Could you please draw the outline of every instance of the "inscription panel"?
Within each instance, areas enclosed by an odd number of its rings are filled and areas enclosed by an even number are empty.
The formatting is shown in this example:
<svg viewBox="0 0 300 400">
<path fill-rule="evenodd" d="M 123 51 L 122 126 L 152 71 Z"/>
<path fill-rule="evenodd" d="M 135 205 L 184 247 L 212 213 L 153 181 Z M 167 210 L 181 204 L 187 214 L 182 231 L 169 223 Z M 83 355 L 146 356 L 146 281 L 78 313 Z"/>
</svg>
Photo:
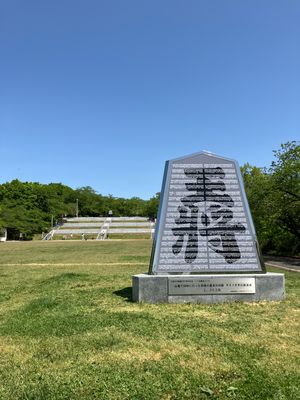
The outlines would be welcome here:
<svg viewBox="0 0 300 400">
<path fill-rule="evenodd" d="M 152 272 L 157 273 L 185 273 L 258 271 L 262 270 L 258 257 L 251 217 L 245 203 L 246 199 L 243 194 L 236 163 L 216 156 L 212 156 L 200 152 L 198 156 L 189 157 L 169 162 L 167 174 L 161 207 L 161 214 L 157 224 L 156 241 L 153 257 Z"/>
<path fill-rule="evenodd" d="M 255 277 L 247 277 L 243 278 L 239 277 L 229 277 L 205 277 L 197 278 L 193 277 L 177 278 L 170 277 L 168 280 L 168 295 L 187 295 L 220 294 L 255 294 Z"/>
</svg>

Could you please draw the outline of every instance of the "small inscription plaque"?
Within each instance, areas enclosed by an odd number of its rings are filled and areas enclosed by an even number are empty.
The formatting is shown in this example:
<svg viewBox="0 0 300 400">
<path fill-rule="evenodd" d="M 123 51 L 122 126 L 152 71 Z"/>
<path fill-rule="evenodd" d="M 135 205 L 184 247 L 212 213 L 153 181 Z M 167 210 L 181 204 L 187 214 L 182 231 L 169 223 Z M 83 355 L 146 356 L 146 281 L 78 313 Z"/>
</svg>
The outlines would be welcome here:
<svg viewBox="0 0 300 400">
<path fill-rule="evenodd" d="M 189 295 L 222 294 L 255 294 L 255 277 L 235 277 L 231 276 L 221 277 L 208 277 L 202 276 L 200 277 L 170 277 L 168 281 L 169 282 L 168 291 L 168 295 Z"/>
</svg>

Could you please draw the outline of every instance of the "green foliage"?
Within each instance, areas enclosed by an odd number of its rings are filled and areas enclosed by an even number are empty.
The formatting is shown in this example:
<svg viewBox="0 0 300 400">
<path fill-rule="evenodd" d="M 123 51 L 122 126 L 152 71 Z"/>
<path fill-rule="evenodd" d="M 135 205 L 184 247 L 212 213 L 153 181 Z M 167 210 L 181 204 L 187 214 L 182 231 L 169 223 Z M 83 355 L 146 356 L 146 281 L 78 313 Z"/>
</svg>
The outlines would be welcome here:
<svg viewBox="0 0 300 400">
<path fill-rule="evenodd" d="M 24 239 L 31 239 L 34 234 L 48 231 L 51 226 L 51 220 L 57 221 L 66 216 L 72 217 L 76 215 L 76 202 L 78 198 L 79 216 L 107 216 L 109 211 L 112 210 L 114 216 L 142 216 L 155 218 L 158 206 L 158 196 L 147 201 L 136 197 L 128 199 L 110 196 L 103 196 L 97 193 L 89 186 L 79 188 L 75 190 L 59 183 L 52 183 L 47 185 L 31 182 L 21 182 L 18 180 L 14 180 L 9 183 L 0 184 L 0 227 L 6 227 L 8 230 L 8 239 L 19 239 L 21 232 Z"/>
<path fill-rule="evenodd" d="M 158 191 L 154 197 L 150 198 L 150 199 L 147 203 L 145 211 L 146 215 L 153 220 L 156 218 L 159 206 L 160 198 L 160 194 Z"/>
<path fill-rule="evenodd" d="M 268 253 L 279 254 L 296 255 L 300 253 L 300 145 L 296 142 L 289 142 L 282 145 L 280 150 L 274 152 L 275 158 L 269 170 L 258 168 L 245 164 L 241 169 L 247 195 L 257 232 L 259 242 L 263 252 Z"/>
<path fill-rule="evenodd" d="M 288 142 L 288 143 L 281 145 L 281 149 L 275 152 L 276 159 L 272 164 L 270 171 L 272 179 L 272 188 L 275 197 L 277 209 L 274 211 L 276 222 L 281 225 L 283 229 L 296 237 L 300 242 L 300 145 L 295 142 Z"/>
</svg>

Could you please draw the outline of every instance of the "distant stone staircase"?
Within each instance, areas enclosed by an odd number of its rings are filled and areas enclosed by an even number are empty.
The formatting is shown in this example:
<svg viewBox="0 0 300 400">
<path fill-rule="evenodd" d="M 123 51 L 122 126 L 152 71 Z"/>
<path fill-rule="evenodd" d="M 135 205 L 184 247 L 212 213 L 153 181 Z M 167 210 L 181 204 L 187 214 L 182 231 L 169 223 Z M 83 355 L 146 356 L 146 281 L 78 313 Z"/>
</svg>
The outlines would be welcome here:
<svg viewBox="0 0 300 400">
<path fill-rule="evenodd" d="M 94 235 L 96 240 L 103 240 L 107 239 L 108 235 L 121 234 L 148 234 L 152 239 L 155 228 L 155 223 L 150 221 L 143 217 L 77 217 L 75 218 L 67 218 L 64 223 L 54 228 L 44 236 L 43 240 L 50 240 L 55 236 L 62 236 L 66 238 L 72 238 L 74 234 L 76 237 L 80 234 L 82 239 L 86 238 L 85 235 Z"/>
</svg>

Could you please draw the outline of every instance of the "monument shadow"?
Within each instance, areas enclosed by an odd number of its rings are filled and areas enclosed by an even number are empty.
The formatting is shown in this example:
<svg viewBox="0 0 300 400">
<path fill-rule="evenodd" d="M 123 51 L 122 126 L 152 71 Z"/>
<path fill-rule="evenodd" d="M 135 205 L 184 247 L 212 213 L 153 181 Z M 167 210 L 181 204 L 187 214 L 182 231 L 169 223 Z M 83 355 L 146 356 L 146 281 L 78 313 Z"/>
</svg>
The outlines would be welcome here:
<svg viewBox="0 0 300 400">
<path fill-rule="evenodd" d="M 124 288 L 113 292 L 114 295 L 124 298 L 128 302 L 133 302 L 132 295 L 132 287 L 130 286 L 131 287 L 126 287 Z"/>
</svg>

